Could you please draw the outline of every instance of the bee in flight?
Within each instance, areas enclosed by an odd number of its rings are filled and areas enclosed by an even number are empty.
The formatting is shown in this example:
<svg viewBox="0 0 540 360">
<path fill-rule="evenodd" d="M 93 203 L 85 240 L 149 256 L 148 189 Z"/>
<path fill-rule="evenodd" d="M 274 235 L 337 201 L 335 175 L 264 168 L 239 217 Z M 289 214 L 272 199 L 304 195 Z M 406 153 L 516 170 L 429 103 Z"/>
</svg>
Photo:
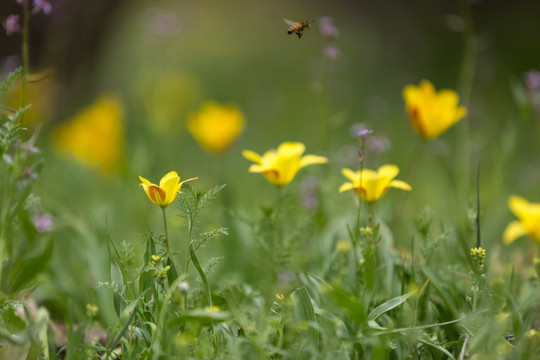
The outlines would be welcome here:
<svg viewBox="0 0 540 360">
<path fill-rule="evenodd" d="M 296 22 L 287 19 L 283 19 L 289 26 L 287 33 L 290 34 L 295 33 L 297 34 L 299 39 L 301 38 L 305 29 L 309 29 L 311 24 L 314 21 L 307 20 L 303 20 Z"/>
</svg>

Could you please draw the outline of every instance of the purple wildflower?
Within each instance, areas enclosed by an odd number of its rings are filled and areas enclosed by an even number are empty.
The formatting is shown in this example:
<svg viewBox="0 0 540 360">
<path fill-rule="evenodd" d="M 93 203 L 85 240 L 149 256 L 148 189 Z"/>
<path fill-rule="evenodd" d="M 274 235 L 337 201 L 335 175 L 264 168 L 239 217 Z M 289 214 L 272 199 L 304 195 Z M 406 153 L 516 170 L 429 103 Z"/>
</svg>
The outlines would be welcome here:
<svg viewBox="0 0 540 360">
<path fill-rule="evenodd" d="M 4 163 L 5 161 L 8 165 L 12 165 L 13 164 L 13 160 L 12 156 L 8 154 L 4 154 L 3 157 Z"/>
<path fill-rule="evenodd" d="M 524 79 L 525 77 L 525 83 L 528 91 L 533 92 L 540 90 L 540 72 L 536 70 L 531 70 L 526 73 L 525 74 Z"/>
<path fill-rule="evenodd" d="M 19 15 L 15 15 L 11 14 L 13 15 L 9 15 L 3 24 L 3 26 L 6 31 L 7 36 L 11 36 L 13 34 L 20 32 L 21 28 L 21 27 L 18 22 L 19 20 Z"/>
<path fill-rule="evenodd" d="M 37 231 L 40 233 L 46 232 L 52 230 L 54 223 L 52 216 L 49 214 L 42 214 L 40 215 L 36 215 L 34 218 L 34 225 Z"/>
<path fill-rule="evenodd" d="M 34 0 L 33 2 L 33 6 L 32 13 L 35 14 L 41 11 L 46 15 L 49 15 L 52 11 L 52 6 L 50 2 L 46 0 Z"/>
<path fill-rule="evenodd" d="M 320 27 L 320 31 L 323 36 L 330 38 L 335 38 L 339 36 L 339 31 L 334 25 L 334 21 L 332 17 L 328 16 L 323 16 L 318 19 L 318 20 Z"/>
</svg>

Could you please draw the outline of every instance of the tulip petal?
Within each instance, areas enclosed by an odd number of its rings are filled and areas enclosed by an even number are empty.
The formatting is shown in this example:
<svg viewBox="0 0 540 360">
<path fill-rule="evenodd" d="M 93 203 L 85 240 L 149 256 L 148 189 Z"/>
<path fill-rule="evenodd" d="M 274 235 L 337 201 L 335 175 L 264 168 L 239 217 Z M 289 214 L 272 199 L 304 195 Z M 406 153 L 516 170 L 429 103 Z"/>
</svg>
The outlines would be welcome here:
<svg viewBox="0 0 540 360">
<path fill-rule="evenodd" d="M 144 178 L 140 176 L 139 177 L 140 181 L 144 184 L 148 186 L 151 185 L 151 182 Z"/>
<path fill-rule="evenodd" d="M 328 163 L 328 159 L 327 158 L 323 156 L 311 155 L 305 155 L 300 159 L 300 163 L 299 167 L 302 168 L 309 165 L 317 164 L 321 164 Z"/>
<path fill-rule="evenodd" d="M 163 189 L 156 185 L 153 184 L 145 188 L 145 190 L 148 196 L 152 202 L 162 207 L 166 205 L 167 195 Z"/>
<path fill-rule="evenodd" d="M 297 142 L 284 142 L 278 146 L 277 152 L 281 158 L 282 155 L 286 157 L 291 156 L 295 156 L 293 155 L 301 156 L 305 151 L 305 146 L 303 143 Z"/>
<path fill-rule="evenodd" d="M 193 181 L 198 179 L 198 177 L 194 177 L 196 178 L 191 178 L 180 182 L 179 185 L 181 186 L 186 182 L 188 182 Z"/>
<path fill-rule="evenodd" d="M 506 245 L 511 243 L 518 238 L 527 234 L 527 231 L 523 225 L 518 221 L 512 221 L 506 228 L 503 234 L 503 241 Z"/>
<path fill-rule="evenodd" d="M 355 182 L 355 181 L 359 182 L 360 176 L 360 171 L 356 172 L 352 170 L 347 168 L 343 168 L 341 172 L 342 172 L 343 176 L 352 181 Z"/>
<path fill-rule="evenodd" d="M 264 166 L 256 164 L 252 164 L 248 169 L 248 172 L 253 173 L 261 173 L 269 170 L 268 169 L 266 166 Z"/>
<path fill-rule="evenodd" d="M 261 163 L 261 156 L 253 151 L 249 150 L 243 150 L 242 152 L 242 156 L 247 159 L 259 164 Z"/>
<path fill-rule="evenodd" d="M 162 177 L 159 184 L 160 187 L 164 188 L 166 187 L 166 183 L 172 182 L 177 183 L 180 179 L 176 171 L 171 171 Z"/>
<path fill-rule="evenodd" d="M 354 187 L 353 183 L 349 182 L 345 182 L 347 183 L 343 183 L 339 188 L 339 193 L 341 193 L 349 190 L 354 189 Z"/>
<path fill-rule="evenodd" d="M 395 165 L 382 165 L 377 171 L 378 178 L 379 177 L 385 177 L 391 179 L 392 179 L 397 176 L 399 172 L 399 168 Z"/>
<path fill-rule="evenodd" d="M 514 195 L 509 198 L 508 202 L 508 206 L 513 213 L 519 218 L 523 218 L 524 214 L 526 214 L 529 212 L 530 204 L 527 200 L 519 196 Z"/>
<path fill-rule="evenodd" d="M 412 190 L 412 187 L 407 183 L 403 181 L 399 180 L 393 180 L 390 184 L 391 187 L 398 188 L 403 190 L 410 191 Z"/>
</svg>

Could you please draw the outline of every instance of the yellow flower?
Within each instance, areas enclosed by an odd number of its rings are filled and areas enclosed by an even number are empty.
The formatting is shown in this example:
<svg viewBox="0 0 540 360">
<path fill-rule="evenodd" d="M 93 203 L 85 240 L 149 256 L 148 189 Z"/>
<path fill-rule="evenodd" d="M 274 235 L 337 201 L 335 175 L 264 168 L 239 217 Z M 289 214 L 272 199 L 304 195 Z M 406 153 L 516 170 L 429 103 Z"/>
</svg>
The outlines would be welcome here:
<svg viewBox="0 0 540 360">
<path fill-rule="evenodd" d="M 476 258 L 480 258 L 480 259 L 484 258 L 486 254 L 486 250 L 481 247 L 470 248 L 471 255 Z"/>
<path fill-rule="evenodd" d="M 506 228 L 503 235 L 503 239 L 504 243 L 508 244 L 512 242 L 516 239 L 522 236 L 527 235 L 536 241 L 540 243 L 540 203 L 531 203 L 519 196 L 511 196 L 508 201 L 508 205 L 510 209 L 519 220 L 512 221 Z"/>
<path fill-rule="evenodd" d="M 105 175 L 118 168 L 123 158 L 124 152 L 123 113 L 123 106 L 119 98 L 114 95 L 109 94 L 102 96 L 91 105 L 78 113 L 68 122 L 59 126 L 53 134 L 53 140 L 57 149 L 64 153 L 71 155 L 79 162 L 85 165 L 99 168 Z"/>
<path fill-rule="evenodd" d="M 190 115 L 187 122 L 187 128 L 200 146 L 209 152 L 216 154 L 225 151 L 237 138 L 244 129 L 244 117 L 242 112 L 237 108 L 231 105 L 226 106 L 213 102 L 207 102 L 201 108 L 198 113 Z"/>
<path fill-rule="evenodd" d="M 251 165 L 248 171 L 252 173 L 262 173 L 269 182 L 279 187 L 289 184 L 293 179 L 298 171 L 302 168 L 309 165 L 327 163 L 328 159 L 322 156 L 310 155 L 301 156 L 305 151 L 305 144 L 298 142 L 284 142 L 278 146 L 277 151 L 273 149 L 268 151 L 261 156 L 250 150 L 245 150 L 241 153 L 245 158 L 256 163 Z"/>
<path fill-rule="evenodd" d="M 406 104 L 406 109 L 411 125 L 419 135 L 426 139 L 432 139 L 436 138 L 466 115 L 467 111 L 464 106 L 458 106 L 459 96 L 455 91 L 447 89 L 436 92 L 433 84 L 427 80 L 423 80 L 418 87 L 413 85 L 406 86 L 403 90 L 403 97 Z"/>
<path fill-rule="evenodd" d="M 188 179 L 181 182 L 177 172 L 171 171 L 161 178 L 159 185 L 153 184 L 143 177 L 139 176 L 141 182 L 140 187 L 142 187 L 152 202 L 164 209 L 175 199 L 183 183 L 198 179 L 194 178 Z"/>
<path fill-rule="evenodd" d="M 351 181 L 345 183 L 340 186 L 339 193 L 353 189 L 356 193 L 360 195 L 363 200 L 370 203 L 376 201 L 386 193 L 390 187 L 393 187 L 409 191 L 412 189 L 410 185 L 403 181 L 399 180 L 393 180 L 399 172 L 399 168 L 395 165 L 383 165 L 376 171 L 368 169 L 364 169 L 361 171 L 354 171 L 350 169 L 342 169 L 342 174 Z"/>
<path fill-rule="evenodd" d="M 220 307 L 215 305 L 214 305 L 207 307 L 203 310 L 207 313 L 216 313 L 220 311 Z"/>
</svg>

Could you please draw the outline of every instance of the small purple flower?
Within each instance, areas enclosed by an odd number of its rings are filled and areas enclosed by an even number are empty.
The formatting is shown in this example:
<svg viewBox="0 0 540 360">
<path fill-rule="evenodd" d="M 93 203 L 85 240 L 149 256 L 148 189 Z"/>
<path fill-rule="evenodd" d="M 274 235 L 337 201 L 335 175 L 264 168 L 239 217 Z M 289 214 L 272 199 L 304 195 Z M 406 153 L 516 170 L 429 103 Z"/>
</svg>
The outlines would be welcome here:
<svg viewBox="0 0 540 360">
<path fill-rule="evenodd" d="M 368 146 L 369 150 L 375 154 L 380 154 L 387 150 L 391 147 L 391 143 L 389 139 L 387 137 L 381 136 L 373 136 L 368 143 Z"/>
<path fill-rule="evenodd" d="M 373 131 L 368 129 L 366 125 L 362 123 L 356 123 L 351 126 L 350 131 L 351 135 L 354 137 L 364 137 L 372 133 L 373 133 Z"/>
<path fill-rule="evenodd" d="M 363 129 L 359 131 L 358 136 L 365 138 L 368 135 L 373 133 L 373 130 L 365 129 Z"/>
<path fill-rule="evenodd" d="M 11 14 L 13 15 L 9 15 L 3 24 L 3 26 L 6 32 L 7 36 L 10 36 L 21 31 L 21 27 L 18 22 L 19 20 L 19 15 L 15 15 Z"/>
<path fill-rule="evenodd" d="M 526 73 L 525 74 L 524 79 L 525 77 L 525 83 L 528 91 L 533 92 L 540 90 L 540 72 L 536 70 L 531 70 Z"/>
<path fill-rule="evenodd" d="M 12 165 L 13 164 L 13 160 L 12 156 L 8 154 L 4 154 L 3 157 L 4 162 L 8 164 L 8 165 Z"/>
<path fill-rule="evenodd" d="M 32 13 L 35 14 L 41 11 L 46 15 L 49 15 L 52 11 L 52 6 L 50 2 L 46 0 L 34 0 L 33 2 L 33 6 Z"/>
<path fill-rule="evenodd" d="M 13 158 L 12 156 L 8 154 L 4 154 L 4 156 L 2 156 L 2 158 L 6 164 L 11 165 L 13 165 Z"/>
<path fill-rule="evenodd" d="M 36 229 L 36 231 L 40 233 L 47 232 L 51 230 L 52 230 L 54 223 L 52 216 L 49 214 L 42 214 L 40 215 L 36 215 L 34 218 L 34 225 Z"/>
<path fill-rule="evenodd" d="M 323 36 L 330 38 L 335 38 L 339 36 L 339 31 L 334 25 L 334 21 L 332 17 L 328 16 L 323 16 L 318 19 L 318 20 L 320 27 L 320 31 Z"/>
<path fill-rule="evenodd" d="M 329 59 L 334 60 L 340 57 L 341 56 L 341 52 L 336 46 L 332 44 L 329 44 L 325 46 L 323 52 L 325 57 Z"/>
</svg>

